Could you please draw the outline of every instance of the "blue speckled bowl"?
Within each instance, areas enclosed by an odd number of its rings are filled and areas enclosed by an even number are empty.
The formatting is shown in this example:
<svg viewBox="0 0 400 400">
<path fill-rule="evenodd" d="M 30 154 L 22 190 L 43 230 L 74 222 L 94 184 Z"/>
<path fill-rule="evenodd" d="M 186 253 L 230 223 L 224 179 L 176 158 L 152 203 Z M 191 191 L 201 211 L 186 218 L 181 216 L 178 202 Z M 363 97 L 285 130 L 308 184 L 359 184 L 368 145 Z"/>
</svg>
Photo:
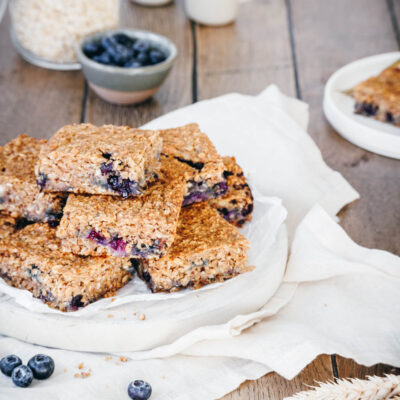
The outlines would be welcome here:
<svg viewBox="0 0 400 400">
<path fill-rule="evenodd" d="M 102 98 L 108 102 L 118 104 L 132 104 L 142 102 L 156 93 L 166 78 L 170 70 L 177 55 L 177 49 L 173 42 L 161 35 L 148 31 L 132 29 L 116 29 L 105 31 L 87 36 L 82 40 L 78 46 L 77 51 L 78 60 L 82 65 L 83 72 L 91 88 Z M 86 43 L 114 33 L 123 33 L 131 37 L 136 38 L 145 39 L 164 52 L 167 56 L 166 60 L 158 64 L 150 66 L 146 66 L 138 68 L 127 68 L 114 66 L 110 66 L 98 63 L 88 58 L 83 52 L 83 47 Z"/>
</svg>

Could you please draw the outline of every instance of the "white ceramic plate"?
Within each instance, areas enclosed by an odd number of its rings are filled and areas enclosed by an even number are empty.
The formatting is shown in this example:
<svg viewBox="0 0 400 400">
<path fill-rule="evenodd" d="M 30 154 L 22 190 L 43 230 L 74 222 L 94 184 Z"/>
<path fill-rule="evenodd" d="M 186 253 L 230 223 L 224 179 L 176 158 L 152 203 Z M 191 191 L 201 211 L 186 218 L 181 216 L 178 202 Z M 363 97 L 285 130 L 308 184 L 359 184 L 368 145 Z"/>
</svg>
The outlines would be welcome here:
<svg viewBox="0 0 400 400">
<path fill-rule="evenodd" d="M 384 69 L 392 64 L 400 58 L 400 52 L 393 52 L 365 58 L 351 63 L 343 67 L 334 73 L 328 81 L 325 88 L 323 108 L 326 117 L 330 123 L 340 135 L 354 144 L 369 151 L 392 158 L 400 159 L 400 128 L 387 123 L 380 122 L 372 118 L 354 114 L 354 99 L 344 94 L 343 91 L 350 89 L 360 82 L 372 76 L 377 75 Z"/>
<path fill-rule="evenodd" d="M 183 335 L 203 326 L 224 324 L 239 315 L 243 316 L 261 308 L 275 293 L 281 283 L 285 269 L 288 247 L 286 227 L 282 224 L 274 242 L 263 256 L 268 260 L 268 268 L 257 268 L 253 271 L 226 282 L 216 288 L 200 292 L 196 291 L 185 297 L 166 301 L 151 301 L 131 303 L 97 313 L 86 318 L 72 318 L 64 315 L 35 313 L 18 304 L 11 298 L 0 293 L 0 333 L 36 344 L 69 350 L 111 353 L 146 350 L 171 343 Z M 147 319 L 143 322 L 136 316 L 144 313 Z M 251 277 L 252 284 L 243 285 L 243 281 Z"/>
</svg>

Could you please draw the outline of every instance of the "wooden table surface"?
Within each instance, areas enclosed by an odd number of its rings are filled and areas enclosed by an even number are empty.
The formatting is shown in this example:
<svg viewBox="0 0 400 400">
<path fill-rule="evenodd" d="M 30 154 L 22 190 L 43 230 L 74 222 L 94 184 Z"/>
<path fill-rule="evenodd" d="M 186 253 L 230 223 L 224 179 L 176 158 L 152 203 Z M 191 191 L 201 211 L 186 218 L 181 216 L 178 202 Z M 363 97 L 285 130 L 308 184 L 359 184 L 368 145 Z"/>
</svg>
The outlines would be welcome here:
<svg viewBox="0 0 400 400">
<path fill-rule="evenodd" d="M 181 0 L 170 6 L 158 8 L 147 8 L 133 5 L 130 1 L 123 0 L 122 25 L 153 30 L 173 39 L 179 50 L 179 57 L 167 81 L 154 98 L 136 107 L 122 107 L 106 104 L 89 90 L 80 72 L 59 72 L 40 69 L 25 62 L 15 53 L 8 34 L 9 22 L 7 16 L 0 26 L 0 105 L 1 145 L 23 131 L 38 137 L 48 137 L 64 124 L 87 121 L 97 124 L 110 123 L 137 126 L 165 113 L 196 101 L 235 91 L 255 95 L 271 83 L 277 84 L 285 94 L 299 97 L 310 104 L 311 117 L 309 131 L 321 151 L 328 165 L 342 173 L 361 195 L 361 199 L 340 212 L 341 224 L 355 241 L 363 246 L 384 249 L 400 255 L 400 162 L 364 151 L 345 141 L 328 124 L 322 114 L 322 97 L 325 82 L 334 71 L 345 64 L 361 57 L 398 50 L 400 46 L 400 0 L 252 0 L 241 5 L 239 18 L 235 24 L 219 28 L 205 27 L 189 22 L 185 17 Z M 305 388 L 305 384 L 342 377 L 363 377 L 369 374 L 382 374 L 392 370 L 389 366 L 379 365 L 367 368 L 339 356 L 321 355 L 292 381 L 287 381 L 275 374 L 270 374 L 254 382 L 247 382 L 224 399 L 281 399 Z"/>
</svg>

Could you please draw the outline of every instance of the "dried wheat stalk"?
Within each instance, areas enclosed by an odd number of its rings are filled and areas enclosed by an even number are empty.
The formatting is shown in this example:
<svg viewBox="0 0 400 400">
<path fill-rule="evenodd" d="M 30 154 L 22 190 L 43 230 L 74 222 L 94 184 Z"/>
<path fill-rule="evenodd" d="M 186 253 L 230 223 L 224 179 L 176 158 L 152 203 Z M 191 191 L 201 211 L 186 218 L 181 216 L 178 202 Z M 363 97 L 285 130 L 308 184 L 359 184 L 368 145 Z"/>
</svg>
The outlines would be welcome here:
<svg viewBox="0 0 400 400">
<path fill-rule="evenodd" d="M 312 390 L 300 392 L 291 397 L 287 398 L 283 400 L 400 400 L 400 376 L 392 375 L 387 375 L 384 377 L 370 376 L 367 380 L 355 379 L 341 379 L 336 382 L 321 383 L 317 382 L 320 386 L 318 387 L 312 387 Z"/>
</svg>

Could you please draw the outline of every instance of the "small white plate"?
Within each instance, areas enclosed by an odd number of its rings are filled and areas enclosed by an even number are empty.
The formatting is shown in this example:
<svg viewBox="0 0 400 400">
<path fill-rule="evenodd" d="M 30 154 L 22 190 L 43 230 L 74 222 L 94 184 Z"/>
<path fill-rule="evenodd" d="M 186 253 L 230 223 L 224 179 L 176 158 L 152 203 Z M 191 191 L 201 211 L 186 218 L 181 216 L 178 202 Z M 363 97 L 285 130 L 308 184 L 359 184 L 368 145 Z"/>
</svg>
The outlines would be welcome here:
<svg viewBox="0 0 400 400">
<path fill-rule="evenodd" d="M 365 58 L 351 63 L 343 67 L 334 73 L 329 79 L 325 87 L 323 107 L 326 118 L 339 134 L 354 144 L 360 147 L 375 153 L 400 160 L 400 128 L 390 124 L 381 122 L 369 117 L 354 114 L 354 99 L 349 96 L 344 94 L 343 92 L 353 87 L 358 83 L 370 77 L 377 75 L 384 69 L 400 59 L 400 52 L 393 52 Z"/>
</svg>

